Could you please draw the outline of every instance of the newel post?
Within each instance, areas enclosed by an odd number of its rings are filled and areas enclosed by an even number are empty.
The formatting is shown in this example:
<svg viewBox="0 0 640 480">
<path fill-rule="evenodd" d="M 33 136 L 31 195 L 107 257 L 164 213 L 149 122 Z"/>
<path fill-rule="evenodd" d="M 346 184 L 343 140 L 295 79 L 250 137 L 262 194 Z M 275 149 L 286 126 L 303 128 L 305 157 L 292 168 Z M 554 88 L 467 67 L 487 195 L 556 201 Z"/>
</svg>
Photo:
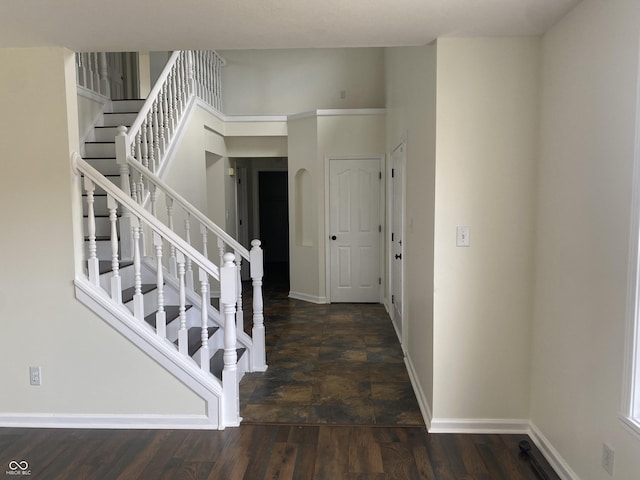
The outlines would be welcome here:
<svg viewBox="0 0 640 480">
<path fill-rule="evenodd" d="M 226 253 L 223 258 L 224 263 L 220 268 L 220 305 L 224 315 L 224 365 L 222 373 L 223 397 L 223 406 L 224 426 L 230 426 L 239 425 L 241 419 L 239 415 L 239 393 L 236 344 L 237 340 L 235 320 L 236 302 L 236 266 L 234 262 L 234 254 Z"/>
<path fill-rule="evenodd" d="M 116 148 L 116 161 L 119 167 L 120 177 L 120 187 L 127 196 L 131 197 L 130 177 L 128 163 L 128 143 L 127 128 L 119 125 L 117 134 L 115 138 Z M 120 228 L 120 249 L 121 254 L 120 256 L 122 260 L 131 260 L 133 257 L 133 233 L 131 215 L 129 211 L 123 206 L 122 214 L 119 220 Z"/>
<path fill-rule="evenodd" d="M 263 277 L 263 251 L 260 246 L 261 244 L 260 240 L 254 239 L 251 243 L 252 247 L 250 251 L 250 274 L 252 279 L 253 291 L 253 327 L 252 331 L 253 345 L 252 355 L 251 355 L 253 371 L 265 371 L 267 368 L 266 360 L 265 333 L 263 309 L 262 281 Z"/>
</svg>

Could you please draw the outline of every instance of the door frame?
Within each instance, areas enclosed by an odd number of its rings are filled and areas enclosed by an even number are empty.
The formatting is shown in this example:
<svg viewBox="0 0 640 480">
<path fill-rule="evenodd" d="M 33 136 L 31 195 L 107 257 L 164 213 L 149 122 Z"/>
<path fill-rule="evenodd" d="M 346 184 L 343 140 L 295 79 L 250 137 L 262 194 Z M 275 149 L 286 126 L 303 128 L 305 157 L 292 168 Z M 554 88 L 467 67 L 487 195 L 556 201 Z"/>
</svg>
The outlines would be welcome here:
<svg viewBox="0 0 640 480">
<path fill-rule="evenodd" d="M 385 158 L 384 154 L 358 154 L 354 155 L 326 155 L 324 161 L 325 172 L 324 193 L 324 233 L 322 236 L 322 241 L 324 245 L 325 254 L 323 259 L 324 263 L 325 287 L 325 297 L 327 305 L 331 303 L 331 264 L 330 260 L 331 254 L 329 238 L 329 233 L 331 228 L 330 221 L 330 162 L 344 160 L 378 160 L 381 174 L 379 196 L 379 219 L 382 232 L 386 231 L 385 216 L 385 196 L 386 186 L 385 181 L 386 177 Z M 379 245 L 379 263 L 380 269 L 379 302 L 383 303 L 383 286 L 386 281 L 385 274 L 387 273 L 384 268 L 384 237 L 380 232 L 381 238 Z"/>
<path fill-rule="evenodd" d="M 403 174 L 400 180 L 401 198 L 400 210 L 402 215 L 400 236 L 403 242 L 402 254 L 403 256 L 400 275 L 400 299 L 402 307 L 400 335 L 398 335 L 403 350 L 407 340 L 406 323 L 406 269 L 404 266 L 405 262 L 406 248 L 404 248 L 406 244 L 406 190 L 407 142 L 406 137 L 390 151 L 389 155 L 387 169 L 387 174 L 389 179 L 387 192 L 388 204 L 388 226 L 386 243 L 387 249 L 387 283 L 389 296 L 386 300 L 386 306 L 395 328 L 395 311 L 391 296 L 394 295 L 394 282 L 393 269 L 394 253 L 391 238 L 393 227 L 393 219 L 395 207 L 394 202 L 394 187 L 392 177 L 392 170 L 394 167 L 393 157 L 398 150 L 401 150 L 401 159 L 403 166 Z"/>
</svg>

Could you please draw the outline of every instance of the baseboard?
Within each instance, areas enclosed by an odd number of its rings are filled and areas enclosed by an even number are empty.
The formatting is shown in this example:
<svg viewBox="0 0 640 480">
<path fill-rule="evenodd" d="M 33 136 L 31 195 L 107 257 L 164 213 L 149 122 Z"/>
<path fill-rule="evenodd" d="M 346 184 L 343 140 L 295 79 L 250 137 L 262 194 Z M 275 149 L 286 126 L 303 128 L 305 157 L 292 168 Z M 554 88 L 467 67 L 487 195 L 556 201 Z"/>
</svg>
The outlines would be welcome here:
<svg viewBox="0 0 640 480">
<path fill-rule="evenodd" d="M 179 415 L 166 416 L 162 415 L 128 415 L 106 414 L 51 414 L 0 414 L 0 427 L 7 428 L 67 428 L 90 429 L 196 429 L 217 430 L 218 426 L 211 423 L 211 419 L 204 415 L 183 416 Z"/>
<path fill-rule="evenodd" d="M 312 303 L 319 304 L 326 304 L 327 302 L 326 297 L 315 296 L 303 293 L 291 291 L 289 293 L 289 298 L 300 300 Z"/>
<path fill-rule="evenodd" d="M 485 434 L 528 434 L 530 431 L 530 424 L 528 420 L 524 419 L 464 419 L 432 418 L 429 433 L 462 433 Z"/>
<path fill-rule="evenodd" d="M 580 480 L 579 476 L 576 474 L 549 441 L 536 426 L 533 422 L 529 422 L 529 431 L 528 433 L 534 443 L 558 475 L 563 480 Z"/>
<path fill-rule="evenodd" d="M 418 380 L 415 369 L 409 356 L 405 356 L 405 362 L 410 380 L 426 426 L 428 431 L 431 432 L 432 414 L 429 403 L 426 397 L 419 381 Z"/>
</svg>

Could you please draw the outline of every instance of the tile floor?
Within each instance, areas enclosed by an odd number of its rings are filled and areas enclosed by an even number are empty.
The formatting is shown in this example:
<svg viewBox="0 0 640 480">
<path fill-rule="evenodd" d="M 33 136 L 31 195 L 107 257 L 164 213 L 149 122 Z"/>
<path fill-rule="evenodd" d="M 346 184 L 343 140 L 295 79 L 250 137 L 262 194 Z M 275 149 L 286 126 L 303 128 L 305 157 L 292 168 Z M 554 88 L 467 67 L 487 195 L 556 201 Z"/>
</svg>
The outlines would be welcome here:
<svg viewBox="0 0 640 480">
<path fill-rule="evenodd" d="M 270 281 L 268 268 L 266 268 L 264 299 L 268 372 L 246 374 L 240 385 L 241 414 L 245 423 L 270 423 L 351 424 L 382 425 L 424 425 L 417 401 L 411 386 L 397 337 L 385 308 L 379 304 L 341 304 L 317 305 L 288 298 L 288 283 L 276 273 Z M 245 308 L 245 318 L 250 319 L 250 308 Z M 251 305 L 247 295 L 245 304 Z"/>
</svg>

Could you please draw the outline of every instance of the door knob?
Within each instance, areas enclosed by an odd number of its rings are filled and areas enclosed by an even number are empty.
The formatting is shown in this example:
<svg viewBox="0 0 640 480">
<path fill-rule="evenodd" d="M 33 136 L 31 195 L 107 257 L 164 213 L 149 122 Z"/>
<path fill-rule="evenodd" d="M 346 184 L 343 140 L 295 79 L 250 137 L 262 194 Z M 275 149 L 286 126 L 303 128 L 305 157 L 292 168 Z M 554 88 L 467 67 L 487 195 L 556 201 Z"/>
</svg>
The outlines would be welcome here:
<svg viewBox="0 0 640 480">
<path fill-rule="evenodd" d="M 336 235 L 332 235 L 330 238 L 335 241 L 337 238 L 337 236 Z"/>
<path fill-rule="evenodd" d="M 401 259 L 402 257 L 402 255 L 400 254 L 396 254 L 395 257 L 395 259 Z"/>
</svg>

